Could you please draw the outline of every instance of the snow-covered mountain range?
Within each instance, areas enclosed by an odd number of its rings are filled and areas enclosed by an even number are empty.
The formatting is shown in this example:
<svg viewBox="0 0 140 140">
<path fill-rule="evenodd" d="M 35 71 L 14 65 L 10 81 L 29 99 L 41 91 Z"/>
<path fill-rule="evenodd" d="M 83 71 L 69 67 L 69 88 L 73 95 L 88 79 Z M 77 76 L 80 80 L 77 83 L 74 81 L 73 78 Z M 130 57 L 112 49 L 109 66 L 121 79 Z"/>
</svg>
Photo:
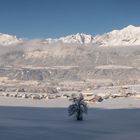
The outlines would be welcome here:
<svg viewBox="0 0 140 140">
<path fill-rule="evenodd" d="M 90 44 L 101 46 L 125 46 L 140 45 L 140 27 L 136 27 L 132 25 L 130 25 L 120 30 L 114 30 L 110 32 L 106 33 L 102 35 L 99 35 L 95 36 L 89 35 L 82 33 L 78 33 L 74 35 L 70 35 L 65 37 L 63 37 L 56 39 L 49 38 L 47 39 L 39 39 L 39 42 L 45 44 L 51 44 L 60 42 L 66 44 L 87 44 L 85 45 Z M 4 45 L 3 46 L 16 44 L 22 42 L 20 41 L 24 42 L 24 40 L 20 39 L 15 36 L 13 36 L 5 34 L 0 33 L 0 45 Z"/>
</svg>

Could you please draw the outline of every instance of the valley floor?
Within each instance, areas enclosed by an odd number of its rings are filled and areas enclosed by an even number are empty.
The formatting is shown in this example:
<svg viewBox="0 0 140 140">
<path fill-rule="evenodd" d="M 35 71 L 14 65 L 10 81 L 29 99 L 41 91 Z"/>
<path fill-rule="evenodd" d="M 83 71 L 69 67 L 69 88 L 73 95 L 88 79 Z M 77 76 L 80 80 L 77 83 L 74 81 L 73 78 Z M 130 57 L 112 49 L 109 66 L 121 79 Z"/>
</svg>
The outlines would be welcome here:
<svg viewBox="0 0 140 140">
<path fill-rule="evenodd" d="M 1 96 L 0 99 L 0 106 L 4 106 L 23 107 L 32 107 L 49 108 L 66 108 L 72 103 L 66 98 L 59 98 L 47 100 L 44 99 L 40 100 L 34 100 L 27 98 L 29 99 L 9 97 L 5 97 Z M 113 98 L 102 101 L 104 102 L 90 103 L 89 102 L 88 107 L 93 108 L 99 108 L 112 109 L 131 108 L 140 108 L 140 99 L 136 99 L 135 97 L 128 97 L 126 98 Z"/>
<path fill-rule="evenodd" d="M 140 100 L 137 100 L 131 97 L 125 98 L 109 99 L 100 103 L 93 104 L 89 104 L 89 108 L 88 115 L 84 117 L 84 121 L 79 122 L 68 116 L 66 107 L 71 103 L 66 99 L 56 99 L 47 101 L 43 100 L 20 99 L 12 98 L 1 97 L 0 100 L 0 140 L 140 140 Z"/>
</svg>

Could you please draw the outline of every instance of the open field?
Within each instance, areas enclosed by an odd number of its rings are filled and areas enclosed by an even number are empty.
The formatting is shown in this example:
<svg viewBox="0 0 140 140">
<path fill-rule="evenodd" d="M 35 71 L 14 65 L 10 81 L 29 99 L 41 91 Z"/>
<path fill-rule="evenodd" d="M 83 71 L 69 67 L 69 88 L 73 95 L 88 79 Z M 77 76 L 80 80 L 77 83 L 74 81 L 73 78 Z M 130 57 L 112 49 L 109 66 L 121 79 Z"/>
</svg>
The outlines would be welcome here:
<svg viewBox="0 0 140 140">
<path fill-rule="evenodd" d="M 71 102 L 66 99 L 59 98 L 61 99 L 43 100 L 21 99 L 10 97 L 0 97 L 0 139 L 3 140 L 45 140 L 43 139 L 52 140 L 78 140 L 76 139 L 85 140 L 92 140 L 90 139 L 99 140 L 139 140 L 140 134 L 140 120 L 139 122 L 140 114 L 140 100 L 132 97 L 125 98 L 121 98 L 109 99 L 104 101 L 100 103 L 96 103 L 88 104 L 89 108 L 87 116 L 84 116 L 84 121 L 78 122 L 73 118 L 68 117 L 67 108 Z"/>
<path fill-rule="evenodd" d="M 96 140 L 139 140 L 140 134 L 140 120 L 139 122 L 140 114 L 140 110 L 138 109 L 99 109 L 93 108 L 89 109 L 88 114 L 83 122 L 78 122 L 67 116 L 67 108 L 48 108 L 14 107 L 0 107 L 0 139 L 3 140 L 45 140 L 43 139 L 52 140 L 89 140 L 93 139 Z"/>
</svg>

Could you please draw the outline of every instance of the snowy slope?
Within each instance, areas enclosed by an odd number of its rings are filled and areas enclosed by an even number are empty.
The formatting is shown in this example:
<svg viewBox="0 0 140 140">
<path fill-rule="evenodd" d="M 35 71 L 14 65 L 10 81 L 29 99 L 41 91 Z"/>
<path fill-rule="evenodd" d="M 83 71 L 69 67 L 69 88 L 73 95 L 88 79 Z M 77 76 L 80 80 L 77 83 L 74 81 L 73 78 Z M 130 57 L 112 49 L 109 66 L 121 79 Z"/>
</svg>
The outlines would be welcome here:
<svg viewBox="0 0 140 140">
<path fill-rule="evenodd" d="M 19 43 L 21 40 L 22 39 L 19 39 L 15 36 L 10 35 L 6 34 L 0 33 L 0 45 L 7 46 L 5 45 L 10 45 Z"/>
<path fill-rule="evenodd" d="M 112 32 L 106 33 L 100 36 L 96 36 L 94 42 L 95 43 L 100 44 L 102 46 L 125 46 L 140 45 L 140 27 L 137 27 L 130 25 L 126 27 L 121 30 L 113 30 Z"/>
</svg>

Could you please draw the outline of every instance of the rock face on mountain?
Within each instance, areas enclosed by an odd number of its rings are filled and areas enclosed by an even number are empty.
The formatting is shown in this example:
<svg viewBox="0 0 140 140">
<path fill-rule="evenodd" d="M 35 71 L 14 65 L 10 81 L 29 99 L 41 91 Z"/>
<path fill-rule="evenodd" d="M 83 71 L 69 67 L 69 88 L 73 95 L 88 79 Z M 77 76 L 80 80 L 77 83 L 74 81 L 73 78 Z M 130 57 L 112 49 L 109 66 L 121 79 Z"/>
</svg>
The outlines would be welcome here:
<svg viewBox="0 0 140 140">
<path fill-rule="evenodd" d="M 99 36 L 94 37 L 90 35 L 80 34 L 73 35 L 57 39 L 48 39 L 40 40 L 42 39 L 34 40 L 22 41 L 22 43 L 13 45 L 6 43 L 7 47 L 0 46 L 0 77 L 7 77 L 12 80 L 13 79 L 22 80 L 53 81 L 81 81 L 97 79 L 99 80 L 108 79 L 115 82 L 120 81 L 124 82 L 139 83 L 140 81 L 140 27 L 129 26 L 121 30 L 115 30 L 109 33 Z M 19 42 L 16 37 L 12 37 L 14 41 L 15 39 L 15 43 Z"/>
</svg>

